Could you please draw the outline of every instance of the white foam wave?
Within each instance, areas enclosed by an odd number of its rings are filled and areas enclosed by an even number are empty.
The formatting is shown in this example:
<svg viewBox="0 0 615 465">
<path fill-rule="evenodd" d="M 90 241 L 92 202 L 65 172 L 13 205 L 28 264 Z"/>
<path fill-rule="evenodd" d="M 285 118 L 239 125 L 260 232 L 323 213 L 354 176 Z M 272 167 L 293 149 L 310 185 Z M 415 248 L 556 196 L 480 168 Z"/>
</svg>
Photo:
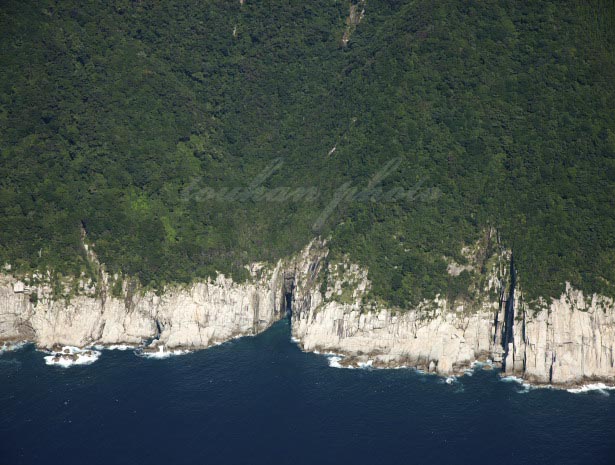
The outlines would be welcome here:
<svg viewBox="0 0 615 465">
<path fill-rule="evenodd" d="M 134 349 L 138 346 L 127 345 L 125 344 L 118 344 L 116 345 L 111 345 L 104 348 L 107 350 L 115 350 L 124 351 Z"/>
<path fill-rule="evenodd" d="M 330 367 L 339 368 L 344 368 L 339 362 L 341 361 L 343 357 L 339 356 L 328 356 L 329 365 Z"/>
<path fill-rule="evenodd" d="M 499 381 L 507 382 L 511 382 L 519 384 L 523 388 L 517 392 L 523 394 L 524 394 L 532 390 L 541 389 L 554 389 L 553 385 L 533 385 L 525 381 L 524 379 L 513 376 L 507 376 L 505 377 L 501 377 Z"/>
<path fill-rule="evenodd" d="M 26 345 L 28 344 L 28 341 L 18 341 L 16 342 L 4 342 L 0 348 L 0 355 L 5 352 L 9 352 L 14 351 L 21 349 Z"/>
<path fill-rule="evenodd" d="M 47 365 L 54 365 L 66 368 L 76 365 L 87 365 L 93 363 L 100 357 L 101 353 L 100 351 L 88 349 L 82 349 L 70 346 L 64 346 L 60 352 L 53 352 L 49 355 L 44 357 Z"/>
<path fill-rule="evenodd" d="M 470 367 L 464 370 L 464 376 L 473 376 L 473 375 L 477 370 L 488 369 L 493 369 L 493 361 L 489 359 L 485 360 L 487 361 L 480 361 L 476 360 L 471 363 Z"/>
<path fill-rule="evenodd" d="M 615 386 L 609 386 L 602 383 L 595 383 L 591 384 L 588 384 L 577 388 L 573 388 L 567 389 L 568 392 L 576 394 L 585 393 L 596 391 L 603 394 L 608 395 L 610 390 L 615 390 Z"/>
<path fill-rule="evenodd" d="M 566 389 L 567 392 L 578 394 L 593 392 L 597 392 L 605 395 L 609 395 L 609 391 L 615 390 L 615 386 L 611 385 L 606 385 L 603 383 L 591 383 L 579 387 Z M 513 376 L 506 376 L 499 379 L 504 382 L 511 382 L 516 383 L 522 386 L 524 389 L 518 392 L 525 393 L 531 390 L 540 389 L 554 389 L 554 386 L 550 385 L 533 385 L 520 378 Z"/>
<path fill-rule="evenodd" d="M 505 377 L 501 377 L 501 381 L 506 382 L 511 382 L 519 384 L 524 384 L 524 380 L 515 376 L 507 376 Z"/>
<path fill-rule="evenodd" d="M 516 392 L 524 394 L 528 392 L 532 389 L 534 389 L 538 386 L 533 386 L 521 378 L 514 376 L 510 376 L 502 377 L 501 376 L 500 381 L 509 383 L 513 383 L 517 384 L 522 388 Z"/>
<path fill-rule="evenodd" d="M 489 367 L 493 368 L 493 361 L 489 359 L 485 360 L 484 362 L 476 360 L 475 361 L 471 363 L 471 369 L 481 369 L 485 367 Z"/>
<path fill-rule="evenodd" d="M 232 344 L 232 342 L 238 339 L 253 336 L 249 334 L 241 334 L 232 337 L 228 339 L 211 343 L 210 346 L 224 346 Z M 185 353 L 191 352 L 187 350 L 186 349 Z"/>
<path fill-rule="evenodd" d="M 369 360 L 357 362 L 355 365 L 347 364 L 349 365 L 343 365 L 339 362 L 345 357 L 339 354 L 331 353 L 326 353 L 322 355 L 324 355 L 327 357 L 330 367 L 336 368 L 353 369 L 373 369 L 373 360 Z"/>
<path fill-rule="evenodd" d="M 358 362 L 357 367 L 360 368 L 365 369 L 372 368 L 373 366 L 373 360 L 368 360 L 365 362 Z"/>
<path fill-rule="evenodd" d="M 189 350 L 175 349 L 171 350 L 167 350 L 163 344 L 157 346 L 158 350 L 157 351 L 149 350 L 139 350 L 135 352 L 138 356 L 147 358 L 162 359 L 167 358 L 173 356 L 177 356 L 186 354 L 191 352 Z"/>
<path fill-rule="evenodd" d="M 123 351 L 136 349 L 138 346 L 134 345 L 122 344 L 113 344 L 111 345 L 97 345 L 93 346 L 94 349 L 99 350 L 116 350 Z"/>
</svg>

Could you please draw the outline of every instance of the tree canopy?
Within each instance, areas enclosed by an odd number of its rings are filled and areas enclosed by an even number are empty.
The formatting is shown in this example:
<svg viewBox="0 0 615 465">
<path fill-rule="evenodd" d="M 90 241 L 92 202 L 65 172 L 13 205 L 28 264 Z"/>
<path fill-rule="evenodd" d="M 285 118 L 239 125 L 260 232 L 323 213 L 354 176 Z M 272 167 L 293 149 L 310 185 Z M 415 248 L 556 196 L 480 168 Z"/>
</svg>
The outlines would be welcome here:
<svg viewBox="0 0 615 465">
<path fill-rule="evenodd" d="M 316 233 L 329 237 L 333 256 L 346 255 L 369 268 L 375 296 L 402 308 L 446 290 L 463 291 L 468 275 L 448 276 L 445 256 L 462 263 L 461 246 L 477 240 L 486 228 L 497 227 L 505 244 L 513 249 L 525 292 L 531 297 L 559 295 L 566 280 L 586 291 L 615 295 L 615 7 L 612 1 L 575 2 L 429 1 L 370 0 L 360 5 L 366 12 L 343 44 L 351 3 L 347 1 L 171 1 L 4 1 L 0 9 L 0 261 L 19 271 L 45 269 L 71 276 L 90 271 L 80 240 L 82 227 L 106 268 L 155 288 L 223 273 L 242 279 L 245 264 L 255 260 L 273 260 L 301 249 Z M 391 159 L 399 162 L 377 185 L 384 192 L 416 192 L 395 201 L 340 201 L 315 231 L 314 224 L 344 185 L 364 189 Z M 251 187 L 260 177 L 262 192 L 273 192 L 268 199 L 250 195 L 243 199 L 206 195 Z M 318 195 L 295 199 L 281 188 L 307 188 Z"/>
</svg>

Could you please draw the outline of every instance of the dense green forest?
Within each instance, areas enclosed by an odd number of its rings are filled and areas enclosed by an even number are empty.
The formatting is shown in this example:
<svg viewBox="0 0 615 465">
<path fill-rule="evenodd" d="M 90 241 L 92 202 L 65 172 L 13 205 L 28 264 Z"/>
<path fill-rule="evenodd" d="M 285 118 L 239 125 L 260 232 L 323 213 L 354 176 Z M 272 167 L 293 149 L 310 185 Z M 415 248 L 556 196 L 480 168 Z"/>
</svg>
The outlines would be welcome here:
<svg viewBox="0 0 615 465">
<path fill-rule="evenodd" d="M 0 263 L 9 263 L 19 272 L 44 268 L 65 276 L 91 272 L 80 241 L 83 227 L 105 267 L 153 288 L 224 273 L 242 279 L 243 265 L 254 260 L 272 260 L 297 251 L 317 234 L 330 238 L 333 257 L 345 255 L 369 267 L 375 296 L 402 308 L 441 291 L 463 292 L 468 280 L 467 272 L 454 279 L 446 273 L 446 256 L 463 264 L 462 246 L 476 241 L 487 227 L 496 227 L 505 245 L 513 249 L 526 296 L 558 296 L 566 280 L 587 291 L 615 295 L 615 2 L 609 0 L 517 2 L 493 1 L 245 1 L 19 1 L 2 1 L 0 9 Z M 392 201 L 334 201 L 342 185 L 364 189 L 385 166 L 393 167 L 376 187 L 414 193 Z M 208 195 L 212 192 L 244 192 L 247 186 L 278 194 L 268 198 Z M 347 25 L 352 8 L 365 11 L 358 25 Z M 283 187 L 314 193 L 303 197 L 283 195 Z"/>
</svg>

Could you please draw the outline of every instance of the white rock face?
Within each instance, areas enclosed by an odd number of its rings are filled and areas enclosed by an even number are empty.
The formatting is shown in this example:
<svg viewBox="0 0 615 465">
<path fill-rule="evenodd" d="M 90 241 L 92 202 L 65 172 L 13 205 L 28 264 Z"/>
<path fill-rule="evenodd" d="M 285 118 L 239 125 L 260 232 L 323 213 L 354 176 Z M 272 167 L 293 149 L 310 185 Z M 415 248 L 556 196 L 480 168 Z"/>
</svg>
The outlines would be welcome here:
<svg viewBox="0 0 615 465">
<path fill-rule="evenodd" d="M 324 300 L 319 290 L 297 288 L 298 303 L 293 314 L 292 334 L 302 349 L 308 351 L 332 352 L 347 356 L 340 363 L 358 365 L 371 361 L 375 367 L 409 366 L 445 375 L 462 373 L 475 361 L 492 360 L 505 368 L 505 374 L 521 377 L 533 383 L 567 386 L 599 381 L 611 383 L 615 382 L 615 303 L 610 299 L 596 295 L 588 297 L 568 285 L 565 294 L 534 314 L 515 300 L 515 317 L 507 357 L 502 346 L 502 334 L 505 324 L 505 302 L 484 300 L 477 308 L 465 309 L 461 306 L 452 307 L 443 299 L 427 302 L 416 309 L 395 313 L 386 308 L 373 309 L 363 304 L 363 290 L 369 287 L 364 273 L 351 268 L 340 279 L 345 281 L 362 280 L 361 285 L 355 285 L 351 298 L 343 302 L 328 299 L 340 287 L 339 283 L 330 283 Z M 501 287 L 501 277 L 494 276 L 488 281 L 491 288 Z"/>
<path fill-rule="evenodd" d="M 33 340 L 39 347 L 48 348 L 59 345 L 82 347 L 94 345 L 138 344 L 148 339 L 159 338 L 159 342 L 170 348 L 204 348 L 240 335 L 255 334 L 264 330 L 280 317 L 280 297 L 276 290 L 280 288 L 280 264 L 273 270 L 254 282 L 238 284 L 222 276 L 214 281 L 196 284 L 184 289 L 174 289 L 160 297 L 150 293 L 134 296 L 129 299 L 120 299 L 108 296 L 79 295 L 68 302 L 61 300 L 53 301 L 41 287 L 35 289 L 39 298 L 36 304 L 30 302 L 30 295 L 14 291 L 14 279 L 5 275 L 0 276 L 0 340 Z"/>
<path fill-rule="evenodd" d="M 100 290 L 79 281 L 80 294 L 69 301 L 51 299 L 51 288 L 42 274 L 33 276 L 39 284 L 27 285 L 10 275 L 0 274 L 0 342 L 29 340 L 35 342 L 38 347 L 50 349 L 59 346 L 89 347 L 95 345 L 138 345 L 155 338 L 153 345 L 169 350 L 205 348 L 239 336 L 258 334 L 285 315 L 286 305 L 283 293 L 285 272 L 307 279 L 310 274 L 310 265 L 321 252 L 322 244 L 314 241 L 296 256 L 279 261 L 274 267 L 256 263 L 249 266 L 250 278 L 244 283 L 238 283 L 221 275 L 215 280 L 197 283 L 184 288 L 174 287 L 160 296 L 150 292 L 129 291 L 126 282 L 123 287 L 123 298 L 111 297 L 109 276 L 102 271 Z M 92 250 L 86 249 L 92 263 L 100 267 Z"/>
<path fill-rule="evenodd" d="M 497 307 L 467 314 L 440 308 L 428 316 L 415 309 L 396 316 L 387 310 L 361 313 L 359 309 L 352 305 L 330 302 L 319 307 L 296 313 L 293 319 L 293 335 L 305 351 L 334 352 L 350 356 L 348 362 L 355 364 L 372 360 L 374 366 L 409 366 L 445 375 L 461 373 L 472 365 L 473 361 L 491 359 L 501 364 L 503 352 L 496 330 L 500 330 L 502 325 L 494 323 Z M 615 312 L 612 305 L 608 311 L 592 303 L 584 312 L 569 305 L 564 296 L 534 316 L 526 315 L 525 328 L 521 320 L 514 332 L 514 343 L 510 344 L 506 368 L 507 374 L 521 377 L 537 384 L 577 385 L 592 381 L 615 381 L 614 355 L 615 347 Z M 596 302 L 599 298 L 593 297 L 591 301 Z"/>
<path fill-rule="evenodd" d="M 552 301 L 548 308 L 535 314 L 521 310 L 519 320 L 515 322 L 513 349 L 508 353 L 513 365 L 507 362 L 506 370 L 512 374 L 522 374 L 529 382 L 560 384 L 581 384 L 588 381 L 606 381 L 613 382 L 615 378 L 615 305 L 611 299 L 595 295 L 585 297 L 581 291 L 573 289 L 568 284 L 565 293 L 558 299 Z"/>
<path fill-rule="evenodd" d="M 575 385 L 594 382 L 615 383 L 615 302 L 599 295 L 586 296 L 569 286 L 559 299 L 541 305 L 542 310 L 534 312 L 515 300 L 512 334 L 505 352 L 502 342 L 505 326 L 505 304 L 488 295 L 499 295 L 506 278 L 501 266 L 489 276 L 484 300 L 472 308 L 440 299 L 403 312 L 379 307 L 366 299 L 370 288 L 367 271 L 353 264 L 326 263 L 327 250 L 323 243 L 314 241 L 300 253 L 269 268 L 257 263 L 250 267 L 252 277 L 245 283 L 236 283 L 222 276 L 184 288 L 173 288 L 161 296 L 124 290 L 124 298 L 111 297 L 105 277 L 98 293 L 81 282 L 82 294 L 67 301 L 50 299 L 50 286 L 43 284 L 33 285 L 0 273 L 0 342 L 31 340 L 44 349 L 57 346 L 136 345 L 157 338 L 154 344 L 167 350 L 205 348 L 238 336 L 260 333 L 285 314 L 285 291 L 293 290 L 292 334 L 303 350 L 338 353 L 346 356 L 339 363 L 359 364 L 371 362 L 376 367 L 410 366 L 445 375 L 461 373 L 476 360 L 493 360 L 508 375 L 515 375 L 536 384 Z M 328 285 L 321 285 L 325 271 Z"/>
<path fill-rule="evenodd" d="M 480 356 L 489 353 L 489 337 L 482 337 L 489 334 L 489 319 L 483 314 L 463 316 L 439 312 L 426 319 L 417 311 L 412 311 L 399 315 L 394 315 L 388 310 L 363 313 L 349 305 L 332 302 L 317 309 L 298 314 L 293 320 L 293 336 L 300 341 L 304 350 L 331 351 L 353 356 L 357 362 L 373 360 L 373 366 L 410 366 L 437 372 L 444 375 L 459 371 L 468 366 Z"/>
</svg>

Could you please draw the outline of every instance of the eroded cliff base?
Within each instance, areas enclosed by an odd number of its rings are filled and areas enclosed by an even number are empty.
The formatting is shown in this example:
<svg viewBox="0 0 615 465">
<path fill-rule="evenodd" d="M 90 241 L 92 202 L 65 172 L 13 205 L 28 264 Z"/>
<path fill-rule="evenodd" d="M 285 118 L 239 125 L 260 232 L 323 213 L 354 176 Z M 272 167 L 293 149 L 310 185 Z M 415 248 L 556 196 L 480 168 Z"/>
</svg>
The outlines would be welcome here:
<svg viewBox="0 0 615 465">
<path fill-rule="evenodd" d="M 44 278 L 32 285 L 7 274 L 0 275 L 0 344 L 26 340 L 34 342 L 38 348 L 55 351 L 59 347 L 91 348 L 97 346 L 139 346 L 144 355 L 155 357 L 206 348 L 238 337 L 260 333 L 285 316 L 290 317 L 292 336 L 303 351 L 339 354 L 341 366 L 370 366 L 374 368 L 408 367 L 443 376 L 462 375 L 477 362 L 488 362 L 505 376 L 515 376 L 532 384 L 571 388 L 596 383 L 613 384 L 615 380 L 615 305 L 611 299 L 596 294 L 588 296 L 568 285 L 560 298 L 529 303 L 523 301 L 521 290 L 511 284 L 512 268 L 510 251 L 500 250 L 477 282 L 476 300 L 452 300 L 440 296 L 409 309 L 388 308 L 370 299 L 370 283 L 367 270 L 355 264 L 330 261 L 325 241 L 315 241 L 295 256 L 271 265 L 255 263 L 248 267 L 251 278 L 241 284 L 220 275 L 216 279 L 168 289 L 160 295 L 153 292 L 136 290 L 126 282 L 118 298 L 110 292 L 109 278 L 103 272 L 97 289 L 81 282 L 82 291 L 69 299 L 54 299 Z M 450 273 L 459 272 L 458 266 L 451 264 Z"/>
</svg>

